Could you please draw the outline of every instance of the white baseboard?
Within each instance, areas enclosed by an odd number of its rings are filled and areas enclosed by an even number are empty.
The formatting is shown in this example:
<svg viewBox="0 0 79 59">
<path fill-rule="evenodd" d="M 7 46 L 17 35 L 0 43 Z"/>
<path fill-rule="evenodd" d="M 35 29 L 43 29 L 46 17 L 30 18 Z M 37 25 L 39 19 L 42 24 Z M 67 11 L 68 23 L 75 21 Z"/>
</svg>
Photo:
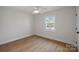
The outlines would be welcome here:
<svg viewBox="0 0 79 59">
<path fill-rule="evenodd" d="M 70 44 L 73 46 L 75 46 L 75 44 L 73 44 L 70 42 L 64 41 L 57 38 L 51 38 L 44 35 L 36 34 L 36 35 L 48 38 L 48 39 L 53 40 L 51 39 L 58 41 L 65 43 Z"/>
<path fill-rule="evenodd" d="M 1 45 L 14 41 L 27 37 L 28 37 L 33 35 L 27 35 L 25 36 L 17 37 L 17 38 L 6 41 L 0 43 L 0 45 Z"/>
</svg>

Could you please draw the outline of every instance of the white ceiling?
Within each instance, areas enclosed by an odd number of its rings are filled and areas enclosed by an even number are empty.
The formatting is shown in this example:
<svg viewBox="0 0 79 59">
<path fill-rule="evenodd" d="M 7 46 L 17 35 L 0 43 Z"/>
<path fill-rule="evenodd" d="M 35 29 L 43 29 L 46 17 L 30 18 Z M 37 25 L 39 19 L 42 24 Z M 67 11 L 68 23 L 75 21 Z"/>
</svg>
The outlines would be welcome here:
<svg viewBox="0 0 79 59">
<path fill-rule="evenodd" d="M 56 10 L 63 7 L 64 6 L 38 6 L 39 8 L 40 13 L 43 13 L 53 10 L 51 11 Z M 10 6 L 10 8 L 14 8 L 18 10 L 20 10 L 26 12 L 32 13 L 34 9 L 34 6 Z"/>
</svg>

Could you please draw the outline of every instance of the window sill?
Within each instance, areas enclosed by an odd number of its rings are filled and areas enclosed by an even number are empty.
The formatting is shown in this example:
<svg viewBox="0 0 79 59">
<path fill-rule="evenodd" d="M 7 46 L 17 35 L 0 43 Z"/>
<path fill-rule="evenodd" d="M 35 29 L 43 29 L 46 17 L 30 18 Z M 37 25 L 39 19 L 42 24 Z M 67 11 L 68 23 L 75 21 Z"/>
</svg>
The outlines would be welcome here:
<svg viewBox="0 0 79 59">
<path fill-rule="evenodd" d="M 56 32 L 56 29 L 51 30 L 47 29 L 45 29 L 45 31 L 52 32 Z"/>
</svg>

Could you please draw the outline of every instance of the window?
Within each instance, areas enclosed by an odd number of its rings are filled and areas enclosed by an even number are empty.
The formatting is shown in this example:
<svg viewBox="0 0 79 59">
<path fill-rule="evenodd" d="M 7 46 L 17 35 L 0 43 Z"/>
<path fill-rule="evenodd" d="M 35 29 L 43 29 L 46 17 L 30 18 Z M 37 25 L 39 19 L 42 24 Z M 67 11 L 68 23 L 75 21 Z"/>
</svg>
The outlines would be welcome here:
<svg viewBox="0 0 79 59">
<path fill-rule="evenodd" d="M 47 16 L 49 17 L 45 17 L 45 30 L 55 30 L 55 16 Z"/>
</svg>

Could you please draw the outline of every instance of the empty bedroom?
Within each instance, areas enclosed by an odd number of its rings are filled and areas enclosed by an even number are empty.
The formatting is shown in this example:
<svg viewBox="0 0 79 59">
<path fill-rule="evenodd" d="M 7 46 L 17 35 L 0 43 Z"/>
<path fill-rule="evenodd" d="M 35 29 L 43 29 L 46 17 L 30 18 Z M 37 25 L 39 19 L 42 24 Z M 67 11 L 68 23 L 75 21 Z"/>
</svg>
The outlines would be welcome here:
<svg viewBox="0 0 79 59">
<path fill-rule="evenodd" d="M 79 32 L 79 19 L 78 21 L 79 15 L 79 7 L 73 6 L 0 6 L 0 52 L 78 52 L 79 50 L 79 40 L 78 36 Z"/>
</svg>

